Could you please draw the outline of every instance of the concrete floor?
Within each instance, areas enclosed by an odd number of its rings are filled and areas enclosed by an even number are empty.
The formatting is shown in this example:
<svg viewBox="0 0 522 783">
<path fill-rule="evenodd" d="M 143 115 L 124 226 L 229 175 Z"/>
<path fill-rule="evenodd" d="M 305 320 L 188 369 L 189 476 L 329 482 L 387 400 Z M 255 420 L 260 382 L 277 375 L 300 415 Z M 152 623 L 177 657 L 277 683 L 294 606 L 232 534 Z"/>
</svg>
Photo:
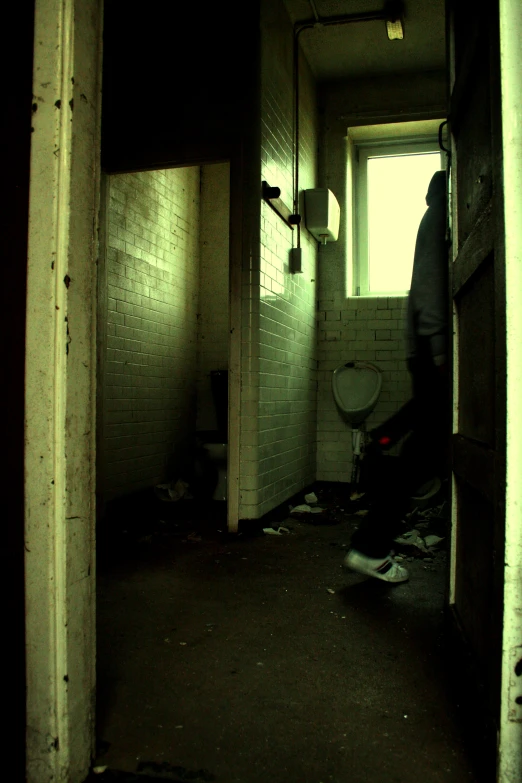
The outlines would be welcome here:
<svg viewBox="0 0 522 783">
<path fill-rule="evenodd" d="M 444 553 L 431 565 L 419 560 L 409 563 L 411 582 L 393 587 L 342 570 L 341 563 L 356 518 L 343 515 L 340 525 L 316 526 L 291 520 L 288 536 L 243 537 L 227 543 L 208 524 L 199 541 L 185 538 L 195 526 L 165 525 L 165 534 L 143 539 L 131 552 L 104 559 L 99 577 L 98 626 L 98 736 L 110 746 L 98 762 L 115 770 L 144 771 L 179 768 L 171 776 L 176 780 L 214 780 L 228 783 L 367 783 L 374 781 L 440 783 L 460 783 L 475 780 L 455 720 L 455 710 L 445 684 L 441 650 L 442 613 L 446 575 Z"/>
</svg>

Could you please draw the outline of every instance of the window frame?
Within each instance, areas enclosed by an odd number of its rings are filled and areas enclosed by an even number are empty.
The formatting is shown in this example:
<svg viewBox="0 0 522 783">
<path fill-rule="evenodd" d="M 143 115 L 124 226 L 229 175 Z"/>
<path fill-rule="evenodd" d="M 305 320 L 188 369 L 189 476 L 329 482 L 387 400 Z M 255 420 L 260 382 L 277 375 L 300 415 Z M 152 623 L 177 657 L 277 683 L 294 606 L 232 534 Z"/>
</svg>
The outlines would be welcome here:
<svg viewBox="0 0 522 783">
<path fill-rule="evenodd" d="M 408 295 L 408 290 L 380 291 L 369 291 L 368 195 L 368 159 L 374 157 L 387 157 L 438 152 L 440 156 L 440 167 L 445 168 L 445 153 L 440 149 L 437 135 L 431 133 L 420 136 L 361 140 L 354 141 L 356 171 L 353 180 L 355 214 L 353 244 L 352 277 L 352 297 L 384 297 L 388 296 L 399 297 Z"/>
</svg>

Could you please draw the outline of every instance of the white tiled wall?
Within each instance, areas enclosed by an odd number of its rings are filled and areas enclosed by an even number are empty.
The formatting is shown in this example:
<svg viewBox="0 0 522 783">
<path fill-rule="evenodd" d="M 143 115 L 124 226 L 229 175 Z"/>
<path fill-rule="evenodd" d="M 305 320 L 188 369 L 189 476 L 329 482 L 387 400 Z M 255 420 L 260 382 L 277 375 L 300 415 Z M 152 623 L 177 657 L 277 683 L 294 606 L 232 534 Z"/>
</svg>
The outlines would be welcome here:
<svg viewBox="0 0 522 783">
<path fill-rule="evenodd" d="M 201 166 L 200 282 L 198 316 L 197 430 L 211 430 L 216 428 L 216 417 L 210 382 L 210 371 L 215 370 L 226 370 L 228 366 L 229 326 L 229 222 L 230 200 L 230 163 Z"/>
<path fill-rule="evenodd" d="M 196 167 L 110 176 L 106 257 L 108 296 L 104 391 L 104 439 L 105 461 L 104 494 L 108 498 L 157 483 L 183 459 L 184 446 L 195 429 L 196 337 L 196 318 L 199 282 L 199 225 L 200 169 Z"/>
<path fill-rule="evenodd" d="M 289 273 L 289 251 L 296 243 L 296 235 L 266 203 L 261 203 L 260 257 L 254 256 L 250 278 L 243 291 L 243 360 L 241 494 L 240 517 L 256 519 L 316 479 L 316 362 L 317 340 L 315 312 L 317 245 L 304 228 L 301 234 L 303 253 L 303 274 Z M 261 116 L 261 179 L 281 189 L 281 198 L 289 208 L 293 208 L 292 153 L 292 26 L 281 0 L 266 0 L 262 5 Z M 316 186 L 316 150 L 317 140 L 315 87 L 305 59 L 301 63 L 301 96 L 300 109 L 301 139 L 300 162 L 300 190 Z"/>
<path fill-rule="evenodd" d="M 347 143 L 347 127 L 445 115 L 445 75 L 437 72 L 413 75 L 380 76 L 343 83 L 322 84 L 319 93 L 322 115 L 320 154 L 320 185 L 330 188 L 336 195 L 341 208 L 341 222 L 338 242 L 319 248 L 319 304 L 317 313 L 319 329 L 319 366 L 317 479 L 333 481 L 350 481 L 352 461 L 351 431 L 336 408 L 331 385 L 333 369 L 352 359 L 360 359 L 374 362 L 383 372 L 382 392 L 376 408 L 366 421 L 368 430 L 384 421 L 410 398 L 411 388 L 405 357 L 406 297 L 351 297 L 350 270 L 353 233 L 353 211 L 356 207 L 351 200 L 351 173 L 347 164 L 351 152 Z"/>
<path fill-rule="evenodd" d="M 337 481 L 350 481 L 352 460 L 352 441 L 351 430 L 340 414 L 335 403 L 332 390 L 332 372 L 340 365 L 354 359 L 370 361 L 382 371 L 382 391 L 375 409 L 365 421 L 368 431 L 383 422 L 410 398 L 411 386 L 405 360 L 405 337 L 406 297 L 396 298 L 389 297 L 375 298 L 357 297 L 347 298 L 320 299 L 318 315 L 319 335 L 318 449 L 318 480 Z"/>
</svg>

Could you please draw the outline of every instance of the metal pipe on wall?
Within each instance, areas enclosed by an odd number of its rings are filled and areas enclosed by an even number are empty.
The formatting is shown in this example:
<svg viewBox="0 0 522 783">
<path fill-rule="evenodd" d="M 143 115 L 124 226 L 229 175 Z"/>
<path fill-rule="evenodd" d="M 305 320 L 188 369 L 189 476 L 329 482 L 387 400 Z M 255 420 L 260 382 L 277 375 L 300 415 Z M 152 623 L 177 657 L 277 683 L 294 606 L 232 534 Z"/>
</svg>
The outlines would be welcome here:
<svg viewBox="0 0 522 783">
<path fill-rule="evenodd" d="M 314 0 L 309 1 L 316 19 L 294 23 L 294 30 L 293 72 L 294 90 L 294 144 L 293 157 L 294 185 L 293 210 L 296 216 L 299 212 L 299 147 L 300 143 L 299 130 L 299 37 L 306 30 L 317 28 L 374 21 L 385 21 L 388 17 L 386 10 L 363 12 L 340 16 L 321 19 L 318 14 Z M 298 221 L 297 226 L 297 247 L 300 247 L 300 225 Z"/>
<path fill-rule="evenodd" d="M 314 0 L 309 0 L 309 3 L 310 5 L 316 21 L 319 22 L 319 17 L 316 6 Z"/>
</svg>

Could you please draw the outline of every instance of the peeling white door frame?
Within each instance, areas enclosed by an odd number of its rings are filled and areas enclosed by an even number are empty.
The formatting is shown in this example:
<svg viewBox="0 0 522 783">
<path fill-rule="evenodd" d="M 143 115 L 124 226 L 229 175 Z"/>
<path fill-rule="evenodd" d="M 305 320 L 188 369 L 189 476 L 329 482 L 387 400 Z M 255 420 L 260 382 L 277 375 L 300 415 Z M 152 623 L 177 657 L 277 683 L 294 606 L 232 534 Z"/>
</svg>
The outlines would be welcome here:
<svg viewBox="0 0 522 783">
<path fill-rule="evenodd" d="M 453 296 L 450 296 L 452 336 L 452 434 L 458 433 L 459 424 L 459 331 L 458 312 Z M 455 474 L 452 470 L 451 477 L 451 540 L 449 558 L 449 606 L 455 606 L 457 563 L 457 547 L 458 513 L 457 490 Z M 450 263 L 452 267 L 458 253 L 457 166 L 457 145 L 452 133 L 450 139 L 451 152 L 449 213 L 451 229 L 451 256 Z M 450 36 L 449 45 L 449 84 L 451 92 L 454 87 L 456 78 L 455 71 L 455 54 L 454 27 L 453 21 L 447 27 Z M 448 278 L 452 281 L 452 273 Z"/>
<path fill-rule="evenodd" d="M 94 733 L 95 640 L 95 575 L 94 546 L 96 325 L 96 273 L 99 176 L 102 0 L 36 0 L 33 82 L 33 123 L 30 184 L 26 358 L 25 470 L 26 628 L 27 658 L 27 779 L 29 783 L 81 783 L 87 775 L 92 757 Z"/>
<path fill-rule="evenodd" d="M 497 780 L 501 783 L 520 783 L 522 772 L 522 703 L 517 703 L 516 698 L 522 699 L 522 480 L 522 408 L 520 394 L 522 383 L 522 309 L 519 304 L 522 288 L 522 72 L 520 68 L 522 53 L 522 5 L 519 0 L 499 0 L 500 30 L 502 126 L 506 276 L 507 422 L 506 465 L 506 513 L 504 571 L 504 601 L 500 729 Z"/>
<path fill-rule="evenodd" d="M 230 242 L 229 267 L 229 392 L 228 435 L 227 528 L 229 533 L 238 533 L 240 497 L 241 407 L 241 362 L 242 318 L 242 232 L 243 220 L 242 197 L 243 179 L 242 150 L 234 152 L 230 160 L 230 226 L 229 230 Z"/>
</svg>

